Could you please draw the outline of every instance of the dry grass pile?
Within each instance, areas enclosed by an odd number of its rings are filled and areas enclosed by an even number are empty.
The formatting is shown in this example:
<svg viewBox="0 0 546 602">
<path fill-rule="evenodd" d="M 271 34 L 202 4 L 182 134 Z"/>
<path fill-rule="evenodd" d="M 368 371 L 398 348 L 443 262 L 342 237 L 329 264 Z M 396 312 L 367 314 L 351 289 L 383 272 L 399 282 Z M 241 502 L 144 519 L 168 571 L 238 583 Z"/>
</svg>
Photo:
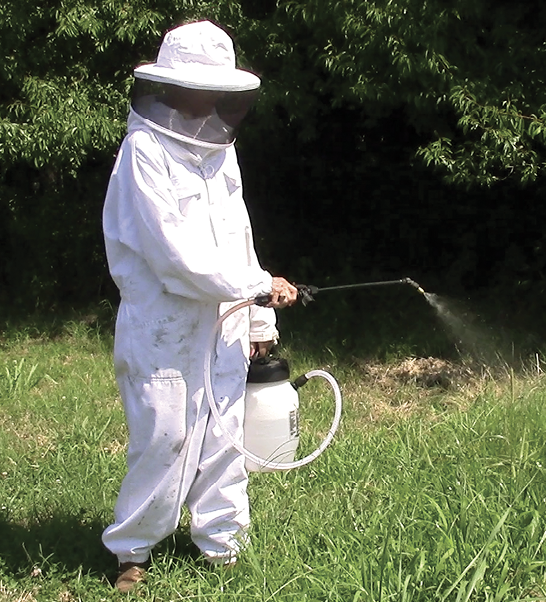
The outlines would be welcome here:
<svg viewBox="0 0 546 602">
<path fill-rule="evenodd" d="M 374 386 L 378 386 L 384 389 L 391 389 L 410 384 L 425 388 L 440 388 L 446 390 L 458 390 L 479 376 L 466 364 L 458 364 L 442 359 L 432 357 L 424 358 L 409 357 L 395 363 L 388 363 L 366 364 L 362 366 L 363 373 L 371 382 Z"/>
<path fill-rule="evenodd" d="M 363 424 L 373 424 L 385 420 L 399 419 L 417 413 L 426 414 L 432 418 L 447 409 L 464 410 L 488 387 L 504 386 L 498 373 L 494 376 L 479 366 L 473 366 L 464 362 L 454 362 L 434 357 L 421 358 L 415 357 L 409 357 L 391 362 L 366 362 L 355 358 L 353 370 L 344 387 L 344 403 L 346 410 L 354 413 Z"/>
</svg>

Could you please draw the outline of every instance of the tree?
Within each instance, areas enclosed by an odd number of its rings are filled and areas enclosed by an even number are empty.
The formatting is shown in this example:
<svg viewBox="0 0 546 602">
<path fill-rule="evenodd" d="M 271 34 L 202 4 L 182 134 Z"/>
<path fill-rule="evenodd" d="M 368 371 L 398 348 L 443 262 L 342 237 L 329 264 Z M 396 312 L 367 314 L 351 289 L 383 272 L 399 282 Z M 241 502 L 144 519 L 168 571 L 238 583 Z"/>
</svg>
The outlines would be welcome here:
<svg viewBox="0 0 546 602">
<path fill-rule="evenodd" d="M 246 30 L 260 39 L 260 47 L 265 48 L 260 66 L 269 78 L 282 83 L 277 94 L 269 97 L 269 105 L 283 105 L 291 120 L 298 119 L 306 124 L 301 130 L 303 136 L 311 136 L 329 105 L 358 107 L 368 126 L 400 109 L 422 139 L 415 151 L 427 164 L 438 167 L 449 181 L 468 185 L 476 183 L 488 185 L 507 179 L 527 183 L 543 174 L 545 165 L 546 117 L 545 77 L 543 67 L 546 51 L 542 24 L 546 16 L 546 5 L 538 0 L 515 2 L 508 0 L 330 0 L 291 0 L 279 2 L 260 23 Z M 320 97 L 327 99 L 327 107 L 319 106 Z"/>
<path fill-rule="evenodd" d="M 177 21 L 198 16 L 207 2 L 195 0 L 127 2 L 123 0 L 56 0 L 36 3 L 29 0 L 5 0 L 0 7 L 0 182 L 0 235 L 5 261 L 0 269 L 1 289 L 12 296 L 15 288 L 24 296 L 44 300 L 51 297 L 88 296 L 98 290 L 106 270 L 100 231 L 100 212 L 108 175 L 117 148 L 125 132 L 133 68 L 139 61 L 154 60 L 163 31 Z"/>
<path fill-rule="evenodd" d="M 235 37 L 240 62 L 263 75 L 263 94 L 238 142 L 251 196 L 261 201 L 252 205 L 266 261 L 282 258 L 277 241 L 268 235 L 259 206 L 275 202 L 275 217 L 283 221 L 284 248 L 302 259 L 289 267 L 300 272 L 312 270 L 311 247 L 320 247 L 328 235 L 330 253 L 319 258 L 332 272 L 358 270 L 380 263 L 403 270 L 402 258 L 441 267 L 463 257 L 466 267 L 477 254 L 473 221 L 478 204 L 510 203 L 511 187 L 534 183 L 537 191 L 545 164 L 544 36 L 541 27 L 546 7 L 540 0 L 146 0 L 57 0 L 36 3 L 29 0 L 5 0 L 0 7 L 0 239 L 5 261 L 0 271 L 4 290 L 30 282 L 43 294 L 87 296 L 100 288 L 106 270 L 100 232 L 100 213 L 109 171 L 124 131 L 134 65 L 154 59 L 164 30 L 187 19 L 208 18 L 223 24 Z M 526 253 L 520 263 L 538 273 L 546 261 Z M 458 206 L 460 220 L 437 236 L 454 204 Z M 428 238 L 445 250 L 425 253 L 422 242 Z M 448 182 L 470 188 L 470 195 L 439 182 L 438 173 Z M 542 240 L 528 241 L 541 254 Z M 495 196 L 476 191 L 485 184 Z"/>
</svg>

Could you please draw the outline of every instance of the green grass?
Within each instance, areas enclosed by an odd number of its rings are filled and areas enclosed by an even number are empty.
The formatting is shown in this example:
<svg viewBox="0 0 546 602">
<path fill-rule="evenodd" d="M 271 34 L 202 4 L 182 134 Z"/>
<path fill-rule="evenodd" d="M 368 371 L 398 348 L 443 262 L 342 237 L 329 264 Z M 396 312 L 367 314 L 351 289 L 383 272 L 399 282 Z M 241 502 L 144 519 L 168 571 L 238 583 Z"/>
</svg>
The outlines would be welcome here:
<svg viewBox="0 0 546 602">
<path fill-rule="evenodd" d="M 251 474 L 252 544 L 232 571 L 207 568 L 190 544 L 185 513 L 179 532 L 156 548 L 148 582 L 128 598 L 147 600 L 343 602 L 372 601 L 500 601 L 546 600 L 546 437 L 545 376 L 539 371 L 484 378 L 475 375 L 445 388 L 421 385 L 417 379 L 397 377 L 400 352 L 366 370 L 367 362 L 349 361 L 332 349 L 315 354 L 289 345 L 282 353 L 290 359 L 294 375 L 319 367 L 334 372 L 343 389 L 345 402 L 342 424 L 333 445 L 313 464 L 291 473 Z M 125 465 L 126 429 L 111 366 L 112 340 L 109 328 L 102 330 L 92 318 L 45 326 L 5 327 L 0 342 L 0 602 L 62 602 L 128 599 L 113 591 L 110 582 L 115 572 L 115 560 L 101 545 L 100 534 L 109 521 Z M 331 422 L 332 402 L 327 387 L 314 380 L 301 391 L 304 446 L 315 446 Z"/>
</svg>

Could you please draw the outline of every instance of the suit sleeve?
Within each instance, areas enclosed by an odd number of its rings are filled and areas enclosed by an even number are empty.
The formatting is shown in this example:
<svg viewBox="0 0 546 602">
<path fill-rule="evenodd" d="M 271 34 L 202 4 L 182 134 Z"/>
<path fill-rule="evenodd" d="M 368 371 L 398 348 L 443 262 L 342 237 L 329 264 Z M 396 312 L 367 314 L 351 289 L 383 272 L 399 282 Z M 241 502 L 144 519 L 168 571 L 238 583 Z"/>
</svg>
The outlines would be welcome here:
<svg viewBox="0 0 546 602">
<path fill-rule="evenodd" d="M 260 342 L 277 341 L 279 337 L 279 333 L 276 327 L 276 311 L 272 308 L 262 307 L 255 305 L 250 307 L 250 342 Z"/>
</svg>

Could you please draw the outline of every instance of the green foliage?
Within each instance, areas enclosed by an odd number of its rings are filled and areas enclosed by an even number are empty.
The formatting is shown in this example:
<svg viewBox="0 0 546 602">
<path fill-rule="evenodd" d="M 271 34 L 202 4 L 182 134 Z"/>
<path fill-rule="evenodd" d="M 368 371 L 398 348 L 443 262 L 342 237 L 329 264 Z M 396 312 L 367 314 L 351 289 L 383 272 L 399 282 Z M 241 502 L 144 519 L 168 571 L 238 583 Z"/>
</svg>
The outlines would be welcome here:
<svg viewBox="0 0 546 602">
<path fill-rule="evenodd" d="M 383 271 L 405 276 L 409 267 L 424 263 L 431 272 L 449 268 L 454 281 L 479 270 L 478 234 L 464 218 L 483 210 L 490 226 L 489 208 L 502 198 L 501 213 L 510 213 L 510 198 L 519 192 L 517 186 L 541 184 L 545 163 L 546 105 L 543 69 L 545 50 L 541 25 L 546 15 L 546 5 L 539 0 L 519 2 L 484 0 L 364 0 L 137 0 L 56 0 L 46 3 L 6 0 L 0 7 L 0 252 L 8 259 L 0 268 L 1 293 L 38 302 L 109 294 L 100 229 L 100 209 L 115 152 L 123 136 L 134 65 L 154 59 L 163 31 L 187 19 L 206 18 L 218 21 L 234 35 L 241 65 L 256 70 L 263 78 L 263 93 L 238 142 L 256 225 L 258 245 L 265 262 L 300 277 L 325 269 L 351 280 L 381 264 Z M 502 276 L 505 282 L 529 282 L 542 271 L 544 242 L 540 234 L 532 241 L 515 242 L 522 268 Z M 273 202 L 282 225 L 283 241 L 272 233 L 266 212 Z M 450 249 L 424 253 L 422 241 L 432 246 L 441 242 Z M 445 228 L 456 205 L 461 214 L 455 228 Z M 330 251 L 314 257 L 309 248 L 321 248 L 328 238 Z M 477 186 L 491 187 L 490 197 L 474 192 Z M 524 221 L 540 221 L 542 216 L 518 216 Z M 468 187 L 473 197 L 456 191 Z M 490 237 L 503 240 L 503 231 Z M 332 231 L 346 233 L 332 239 Z M 351 223 L 341 216 L 351 213 Z"/>
<path fill-rule="evenodd" d="M 0 98 L 0 157 L 4 168 L 23 158 L 36 166 L 67 165 L 76 170 L 90 150 L 112 152 L 123 133 L 131 69 L 139 61 L 152 60 L 163 31 L 184 19 L 202 16 L 217 19 L 236 32 L 240 48 L 266 77 L 262 117 L 274 106 L 283 106 L 289 122 L 298 121 L 303 137 L 314 137 L 319 120 L 333 106 L 360 106 L 367 120 L 389 115 L 396 107 L 404 106 L 409 122 L 429 139 L 420 150 L 427 163 L 444 166 L 453 181 L 489 183 L 507 175 L 527 182 L 541 173 L 544 142 L 544 80 L 541 69 L 545 52 L 538 24 L 545 10 L 540 2 L 494 3 L 489 0 L 423 3 L 412 0 L 354 2 L 350 1 L 298 0 L 282 1 L 261 20 L 245 18 L 245 3 L 180 0 L 174 4 L 158 0 L 127 4 L 121 0 L 94 3 L 60 0 L 46 5 L 10 0 L 0 8 L 3 89 Z"/>
<path fill-rule="evenodd" d="M 85 2 L 78 0 L 59 0 L 47 3 L 7 0 L 0 8 L 0 237 L 5 261 L 0 270 L 3 293 L 34 304 L 105 293 L 102 286 L 106 269 L 101 240 L 100 212 L 109 172 L 118 146 L 125 132 L 132 68 L 140 61 L 153 60 L 163 31 L 178 21 L 196 16 L 206 3 L 189 0 L 127 3 L 120 0 Z"/>
<path fill-rule="evenodd" d="M 524 182 L 534 181 L 544 171 L 545 97 L 542 70 L 545 54 L 539 23 L 546 10 L 541 2 L 518 3 L 460 0 L 448 3 L 442 1 L 422 2 L 410 0 L 354 2 L 295 1 L 281 2 L 260 32 L 265 51 L 261 59 L 268 74 L 285 85 L 269 98 L 269 104 L 282 104 L 291 120 L 304 115 L 306 124 L 301 136 L 313 136 L 313 118 L 321 118 L 330 106 L 359 106 L 367 123 L 389 115 L 402 106 L 409 124 L 423 136 L 423 144 L 417 150 L 427 164 L 439 167 L 450 182 L 488 184 L 508 178 Z M 320 106 L 320 96 L 326 97 L 327 105 Z"/>
<path fill-rule="evenodd" d="M 175 6 L 162 2 L 141 2 L 129 4 L 120 0 L 91 3 L 74 0 L 59 0 L 45 4 L 7 0 L 0 9 L 1 68 L 2 91 L 0 95 L 0 158 L 4 171 L 21 160 L 36 167 L 60 170 L 74 175 L 90 153 L 102 152 L 112 154 L 125 130 L 128 93 L 131 82 L 129 65 L 134 66 L 138 60 L 153 59 L 153 49 L 165 28 L 172 23 L 170 19 L 191 16 L 199 3 L 182 1 Z"/>
</svg>

